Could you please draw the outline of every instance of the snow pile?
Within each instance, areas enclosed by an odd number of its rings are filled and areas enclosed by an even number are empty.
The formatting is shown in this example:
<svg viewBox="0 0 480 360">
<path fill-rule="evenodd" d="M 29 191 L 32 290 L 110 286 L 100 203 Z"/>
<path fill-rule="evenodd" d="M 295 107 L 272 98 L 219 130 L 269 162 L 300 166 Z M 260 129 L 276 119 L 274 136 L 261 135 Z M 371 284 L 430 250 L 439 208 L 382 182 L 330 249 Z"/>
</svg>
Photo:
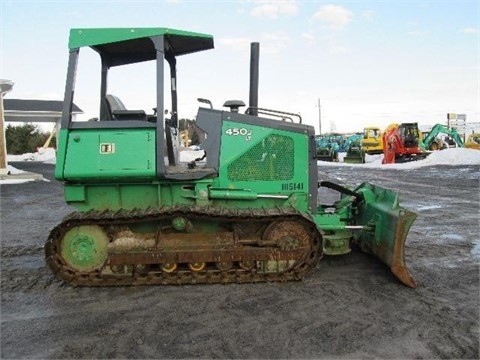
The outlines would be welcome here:
<svg viewBox="0 0 480 360">
<path fill-rule="evenodd" d="M 466 165 L 480 165 L 480 152 L 479 150 L 463 148 L 452 148 L 439 151 L 435 151 L 430 154 L 426 159 L 422 160 L 424 166 L 437 165 L 453 165 L 457 164 Z"/>
<path fill-rule="evenodd" d="M 203 157 L 204 153 L 204 151 L 202 150 L 183 150 L 181 151 L 180 152 L 180 162 L 185 162 L 187 163 Z M 202 162 L 206 161 L 205 160 L 205 159 L 201 161 Z"/>
<path fill-rule="evenodd" d="M 56 150 L 52 148 L 38 148 L 36 153 L 27 153 L 19 155 L 15 155 L 7 154 L 7 162 L 30 161 L 38 161 L 51 164 L 56 164 Z M 5 179 L 0 180 L 0 184 L 16 184 L 28 182 L 36 180 L 34 178 L 24 177 L 15 178 L 13 175 L 11 178 Z M 27 174 L 27 172 L 18 169 L 12 166 L 7 164 L 7 173 L 10 175 Z M 45 182 L 49 180 L 44 179 Z"/>
<path fill-rule="evenodd" d="M 52 164 L 56 163 L 56 150 L 52 148 L 38 148 L 36 153 L 29 153 L 18 155 L 7 155 L 7 162 L 24 161 L 39 161 Z"/>
<path fill-rule="evenodd" d="M 342 162 L 345 155 L 345 153 L 339 153 L 339 162 L 332 162 L 318 161 L 318 165 L 322 167 L 327 166 L 353 166 L 367 168 L 392 169 L 414 169 L 428 166 L 441 165 L 480 165 L 480 151 L 478 150 L 463 148 L 452 148 L 444 150 L 435 151 L 422 160 L 408 162 L 395 164 L 382 164 L 383 154 L 370 156 L 366 155 L 365 164 L 351 164 Z"/>
</svg>

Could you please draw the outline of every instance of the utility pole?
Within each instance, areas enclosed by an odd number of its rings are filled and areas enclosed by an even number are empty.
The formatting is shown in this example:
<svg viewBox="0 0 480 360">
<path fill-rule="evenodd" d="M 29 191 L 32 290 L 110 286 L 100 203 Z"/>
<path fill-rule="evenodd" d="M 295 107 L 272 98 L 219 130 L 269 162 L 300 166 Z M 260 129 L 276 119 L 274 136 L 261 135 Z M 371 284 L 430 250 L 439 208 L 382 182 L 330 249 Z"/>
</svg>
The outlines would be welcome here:
<svg viewBox="0 0 480 360">
<path fill-rule="evenodd" d="M 322 132 L 321 121 L 321 109 L 320 98 L 318 98 L 318 103 L 319 119 L 319 134 L 320 136 Z"/>
</svg>

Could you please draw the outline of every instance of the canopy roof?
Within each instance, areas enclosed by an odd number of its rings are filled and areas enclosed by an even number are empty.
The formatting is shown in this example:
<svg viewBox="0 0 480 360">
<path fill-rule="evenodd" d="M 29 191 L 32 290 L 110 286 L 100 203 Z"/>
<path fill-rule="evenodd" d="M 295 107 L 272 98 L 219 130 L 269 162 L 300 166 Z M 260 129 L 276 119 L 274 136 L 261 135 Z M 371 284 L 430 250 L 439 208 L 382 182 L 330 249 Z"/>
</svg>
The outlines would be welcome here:
<svg viewBox="0 0 480 360">
<path fill-rule="evenodd" d="M 177 56 L 210 49 L 214 48 L 213 36 L 211 35 L 166 28 L 98 28 L 78 29 L 70 29 L 69 45 L 69 49 L 74 49 L 88 46 L 100 53 L 108 62 L 110 66 L 120 65 L 145 61 L 156 59 L 156 51 L 153 43 L 150 38 L 158 36 L 163 36 L 165 40 L 165 50 L 171 54 Z"/>
</svg>

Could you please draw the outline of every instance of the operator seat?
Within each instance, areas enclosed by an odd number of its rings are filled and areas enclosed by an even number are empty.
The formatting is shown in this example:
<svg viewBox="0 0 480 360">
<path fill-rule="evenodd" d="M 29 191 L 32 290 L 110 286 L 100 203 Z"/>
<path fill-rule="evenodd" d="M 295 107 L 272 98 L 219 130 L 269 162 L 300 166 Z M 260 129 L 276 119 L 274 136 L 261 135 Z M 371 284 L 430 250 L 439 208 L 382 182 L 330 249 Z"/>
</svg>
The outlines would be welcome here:
<svg viewBox="0 0 480 360">
<path fill-rule="evenodd" d="M 106 95 L 107 112 L 110 119 L 108 120 L 147 120 L 147 116 L 144 110 L 127 110 L 125 106 L 121 100 L 117 96 L 110 94 Z"/>
<path fill-rule="evenodd" d="M 111 94 L 107 94 L 106 97 L 110 112 L 113 113 L 114 111 L 121 110 L 127 110 L 125 106 L 121 100 L 116 96 Z"/>
</svg>

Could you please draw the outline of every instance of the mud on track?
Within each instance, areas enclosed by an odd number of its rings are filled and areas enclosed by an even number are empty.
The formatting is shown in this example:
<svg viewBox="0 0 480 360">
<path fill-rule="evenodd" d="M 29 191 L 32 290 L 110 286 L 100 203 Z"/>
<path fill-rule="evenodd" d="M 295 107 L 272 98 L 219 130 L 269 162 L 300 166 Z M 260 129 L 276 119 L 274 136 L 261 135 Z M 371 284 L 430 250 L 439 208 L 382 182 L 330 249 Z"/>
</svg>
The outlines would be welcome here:
<svg viewBox="0 0 480 360">
<path fill-rule="evenodd" d="M 1 358 L 351 358 L 479 358 L 479 344 L 480 172 L 478 166 L 440 166 L 409 170 L 362 169 L 358 167 L 319 167 L 320 179 L 351 186 L 368 181 L 400 192 L 401 205 L 419 213 L 407 239 L 406 258 L 412 274 L 419 284 L 418 289 L 410 289 L 400 284 L 384 265 L 368 255 L 354 251 L 348 256 L 323 258 L 315 270 L 302 282 L 232 285 L 105 288 L 74 288 L 57 281 L 46 267 L 43 258 L 43 244 L 50 229 L 72 210 L 64 204 L 61 184 L 53 180 L 53 165 L 38 163 L 10 163 L 18 169 L 42 173 L 50 181 L 1 186 Z M 321 193 L 325 198 L 334 197 L 331 193 Z"/>
</svg>

